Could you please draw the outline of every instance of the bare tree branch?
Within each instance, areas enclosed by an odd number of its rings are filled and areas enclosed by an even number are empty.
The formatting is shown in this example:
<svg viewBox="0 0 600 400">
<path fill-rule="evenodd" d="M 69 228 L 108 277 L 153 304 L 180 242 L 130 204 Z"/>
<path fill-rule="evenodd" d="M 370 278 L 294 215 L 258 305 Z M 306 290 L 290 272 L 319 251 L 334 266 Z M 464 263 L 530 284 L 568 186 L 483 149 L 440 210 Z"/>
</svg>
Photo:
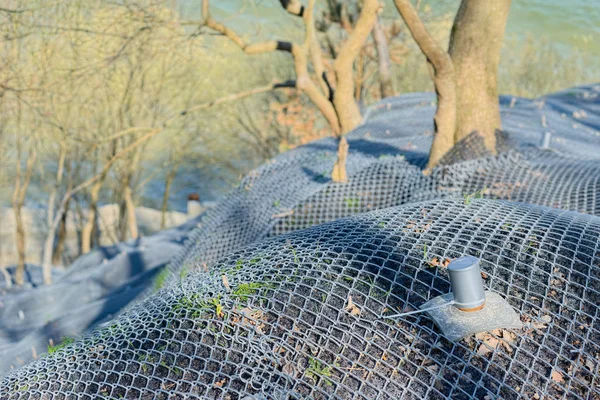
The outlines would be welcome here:
<svg viewBox="0 0 600 400">
<path fill-rule="evenodd" d="M 435 134 L 427 167 L 428 170 L 437 164 L 441 158 L 454 144 L 454 139 L 456 128 L 456 88 L 454 68 L 453 63 L 449 55 L 440 47 L 427 30 L 410 0 L 395 0 L 395 5 L 409 29 L 415 41 L 427 59 L 431 67 L 434 84 L 438 100 L 438 107 L 434 118 Z"/>
<path fill-rule="evenodd" d="M 325 81 L 326 78 L 324 77 L 325 71 L 323 62 L 322 53 L 318 39 L 316 30 L 314 26 L 314 17 L 311 16 L 310 18 L 304 17 L 307 24 L 307 30 L 310 30 L 310 38 L 309 51 L 315 74 L 318 80 L 320 86 L 323 93 L 327 94 L 330 93 L 328 89 L 328 85 Z M 289 13 L 296 16 L 302 17 L 306 15 L 304 6 L 297 0 L 280 0 L 282 7 Z M 308 26 L 308 24 L 312 24 L 312 26 Z"/>
<path fill-rule="evenodd" d="M 302 47 L 296 46 L 293 52 L 297 77 L 298 87 L 304 91 L 315 105 L 319 108 L 329 122 L 332 128 L 334 135 L 339 135 L 341 127 L 341 122 L 339 119 L 339 113 L 336 112 L 335 105 L 330 102 L 314 83 L 310 78 L 308 71 L 308 65 L 307 54 L 310 50 L 311 44 L 315 39 L 314 14 L 314 10 L 315 0 L 309 0 L 308 6 L 304 14 L 306 28 L 305 41 Z"/>
<path fill-rule="evenodd" d="M 333 102 L 340 121 L 342 134 L 352 130 L 362 122 L 362 118 L 360 110 L 354 96 L 354 87 L 353 70 L 354 62 L 361 50 L 376 21 L 377 15 L 381 7 L 378 0 L 365 0 L 356 24 L 347 40 L 342 46 L 334 63 L 333 67 L 337 82 Z M 332 181 L 337 182 L 347 182 L 346 162 L 349 145 L 344 137 L 339 140 L 337 159 L 332 172 Z"/>
<path fill-rule="evenodd" d="M 280 2 L 283 8 L 290 14 L 302 17 L 304 13 L 305 10 L 303 5 L 297 0 L 280 0 Z"/>
<path fill-rule="evenodd" d="M 180 112 L 180 115 L 185 115 L 197 111 L 207 109 L 214 106 L 228 102 L 239 100 L 249 96 L 264 93 L 281 88 L 292 88 L 296 87 L 296 82 L 292 80 L 287 80 L 289 81 L 275 82 L 271 84 L 225 96 L 215 100 L 197 105 L 189 108 Z"/>
<path fill-rule="evenodd" d="M 378 0 L 365 0 L 355 27 L 347 40 L 342 46 L 334 63 L 334 69 L 337 81 L 336 92 L 334 98 L 334 104 L 340 120 L 342 131 L 344 133 L 348 132 L 356 127 L 362 120 L 360 111 L 354 97 L 353 65 L 355 60 L 362 48 L 375 23 L 380 6 Z"/>
<path fill-rule="evenodd" d="M 306 33 L 304 45 L 300 46 L 294 43 L 279 41 L 271 41 L 254 44 L 248 44 L 236 33 L 224 25 L 212 19 L 209 9 L 209 0 L 203 0 L 202 6 L 204 21 L 204 25 L 214 30 L 223 34 L 231 40 L 247 54 L 260 54 L 279 50 L 292 53 L 296 74 L 296 87 L 304 92 L 319 109 L 323 113 L 335 135 L 339 134 L 340 130 L 340 123 L 334 106 L 320 90 L 311 79 L 308 70 L 308 62 L 307 55 L 310 49 L 311 42 L 314 38 L 314 27 L 313 20 L 314 0 L 310 0 L 307 9 L 303 12 L 306 28 Z"/>
<path fill-rule="evenodd" d="M 27 9 L 10 9 L 2 7 L 0 7 L 0 12 L 3 12 L 9 14 L 19 14 L 23 13 L 27 11 Z"/>
<path fill-rule="evenodd" d="M 163 130 L 160 128 L 154 128 L 148 133 L 121 150 L 117 153 L 106 163 L 101 171 L 87 180 L 77 186 L 67 193 L 65 197 L 70 196 L 86 188 L 99 179 L 101 175 L 109 170 L 112 166 L 115 163 L 125 155 L 153 137 Z"/>
</svg>

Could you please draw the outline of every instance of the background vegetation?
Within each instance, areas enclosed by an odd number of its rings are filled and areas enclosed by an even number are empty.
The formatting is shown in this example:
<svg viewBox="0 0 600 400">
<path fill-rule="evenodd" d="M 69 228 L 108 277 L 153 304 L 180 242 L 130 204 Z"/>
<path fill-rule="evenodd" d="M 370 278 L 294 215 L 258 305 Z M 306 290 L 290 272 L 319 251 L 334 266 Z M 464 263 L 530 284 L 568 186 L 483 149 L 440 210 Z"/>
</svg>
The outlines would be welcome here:
<svg viewBox="0 0 600 400">
<path fill-rule="evenodd" d="M 94 211 L 101 203 L 118 203 L 122 217 L 120 240 L 138 235 L 131 210 L 136 204 L 165 209 L 182 208 L 188 192 L 199 192 L 202 198 L 214 199 L 226 191 L 242 174 L 280 152 L 330 134 L 324 119 L 305 98 L 292 89 L 255 95 L 232 103 L 226 96 L 293 76 L 292 60 L 279 54 L 248 56 L 222 36 L 198 28 L 199 2 L 164 0 L 142 0 L 115 2 L 108 0 L 7 0 L 0 6 L 0 205 L 41 207 L 47 210 L 50 252 L 55 251 L 66 209 L 80 214 L 83 253 L 93 246 Z M 502 53 L 499 78 L 500 92 L 529 98 L 598 79 L 600 71 L 592 37 L 575 37 L 571 46 L 541 37 L 539 31 L 508 34 Z M 210 8 L 216 19 L 234 26 L 250 41 L 274 37 L 302 41 L 302 23 L 288 18 L 278 4 L 247 0 L 215 2 Z M 392 6 L 388 5 L 380 17 L 390 46 L 392 86 L 396 94 L 433 90 L 425 60 Z M 378 64 L 373 41 L 370 37 L 358 58 L 355 96 L 363 106 L 381 99 Z M 418 1 L 419 12 L 436 39 L 445 46 L 456 9 L 436 2 Z M 332 23 L 326 6 L 336 1 L 321 1 L 316 24 L 329 61 L 346 36 L 343 23 Z M 347 15 L 356 15 L 352 1 Z M 222 98 L 222 104 L 211 103 Z"/>
</svg>

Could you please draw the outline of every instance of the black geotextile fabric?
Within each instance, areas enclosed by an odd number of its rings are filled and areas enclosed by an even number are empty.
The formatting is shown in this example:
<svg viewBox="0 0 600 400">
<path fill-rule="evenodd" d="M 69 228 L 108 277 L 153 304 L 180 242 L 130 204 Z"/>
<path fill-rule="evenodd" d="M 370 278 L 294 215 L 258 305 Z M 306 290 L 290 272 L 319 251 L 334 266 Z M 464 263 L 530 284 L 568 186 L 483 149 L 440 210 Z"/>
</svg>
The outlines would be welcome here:
<svg viewBox="0 0 600 400">
<path fill-rule="evenodd" d="M 581 388 L 590 386 L 592 395 L 598 395 L 598 333 L 597 316 L 598 242 L 598 212 L 600 208 L 600 85 L 590 85 L 534 100 L 501 97 L 502 126 L 500 154 L 467 161 L 453 158 L 426 177 L 422 173 L 431 141 L 433 96 L 414 94 L 386 100 L 367 109 L 364 123 L 348 135 L 350 146 L 348 161 L 349 183 L 335 184 L 328 178 L 335 159 L 336 142 L 328 138 L 281 155 L 249 174 L 232 193 L 201 218 L 184 249 L 170 262 L 169 275 L 138 296 L 149 300 L 125 311 L 121 317 L 68 348 L 7 376 L 0 389 L 17 398 L 93 398 L 97 395 L 156 398 L 180 391 L 178 396 L 238 399 L 313 397 L 379 398 L 457 396 L 544 397 L 587 397 Z M 384 277 L 390 281 L 385 299 L 392 310 L 416 308 L 428 299 L 449 290 L 443 266 L 446 260 L 465 253 L 497 258 L 483 267 L 491 282 L 509 282 L 505 292 L 498 286 L 487 286 L 506 297 L 529 325 L 524 331 L 494 332 L 490 336 L 462 341 L 457 345 L 448 344 L 425 316 L 386 324 L 371 318 L 370 294 L 355 293 L 351 283 L 345 292 L 335 292 L 339 269 L 329 272 L 307 289 L 296 281 L 292 288 L 273 278 L 281 257 L 293 257 L 267 247 L 291 237 L 307 246 L 325 230 L 334 228 L 326 255 L 314 256 L 312 265 L 351 259 L 353 270 L 371 270 L 384 256 L 348 256 L 348 247 L 334 245 L 357 237 L 354 247 L 378 247 L 377 232 L 355 228 L 353 218 L 262 243 L 266 238 L 379 208 L 386 210 L 356 217 L 357 222 L 370 218 L 385 231 L 387 216 L 397 215 L 406 228 L 385 238 L 387 252 L 415 250 L 385 269 Z M 313 310 L 314 318 L 330 322 L 330 327 L 301 334 L 282 320 L 297 320 L 300 315 L 286 314 L 296 298 L 307 301 L 315 289 L 321 296 L 321 311 Z M 399 346 L 387 370 L 379 370 L 370 352 L 376 338 Z M 0 357 L 0 367 L 7 369 L 32 353 L 24 340 Z M 345 363 L 314 354 L 332 342 L 354 355 Z M 496 227 L 493 235 L 454 217 L 480 211 L 476 218 Z M 567 309 L 546 309 L 553 301 L 564 305 L 572 297 L 580 300 L 585 322 Z M 405 329 L 430 332 L 427 340 L 415 346 L 398 339 Z M 570 273 L 535 267 L 545 240 L 552 240 L 545 248 L 549 262 L 569 269 Z M 496 212 L 519 216 L 500 226 L 487 214 Z M 515 281 L 539 303 L 507 292 Z M 581 348 L 554 333 L 554 329 L 573 331 Z M 376 288 L 374 280 L 342 275 L 340 279 Z M 324 314 L 328 298 L 338 298 L 336 316 Z M 429 209 L 444 210 L 443 219 L 414 214 Z M 558 262 L 581 251 L 588 255 L 566 266 Z M 553 227 L 547 235 L 530 233 L 534 224 Z M 545 131 L 552 134 L 550 149 L 538 149 Z M 300 276 L 312 276 L 310 263 L 302 261 Z M 562 278 L 565 292 L 554 300 L 555 287 Z M 27 375 L 44 387 L 44 395 L 27 382 Z M 353 316 L 348 296 L 352 296 L 361 314 Z M 349 329 L 348 317 L 358 317 L 347 336 L 336 335 Z M 521 342 L 538 341 L 538 348 L 519 348 Z M 253 257 L 230 256 L 251 243 L 257 243 L 241 252 Z M 410 363 L 404 359 L 402 347 L 415 356 Z M 548 275 L 554 282 L 538 283 L 538 278 Z M 61 386 L 64 382 L 80 383 L 68 390 Z M 394 300 L 395 280 L 402 295 Z M 540 206 L 576 211 L 580 214 L 547 209 Z M 586 289 L 569 292 L 575 283 Z M 167 289 L 152 295 L 163 282 Z M 477 146 L 469 138 L 461 146 Z M 510 205 L 497 199 L 527 203 Z M 292 357 L 294 361 L 280 363 L 280 358 Z M 558 364 L 560 354 L 571 355 Z M 531 313 L 526 304 L 540 307 Z M 527 262 L 535 251 L 534 264 Z M 285 350 L 268 347 L 275 343 Z M 432 379 L 417 378 L 422 373 Z M 416 203 L 436 199 L 435 203 Z"/>
</svg>

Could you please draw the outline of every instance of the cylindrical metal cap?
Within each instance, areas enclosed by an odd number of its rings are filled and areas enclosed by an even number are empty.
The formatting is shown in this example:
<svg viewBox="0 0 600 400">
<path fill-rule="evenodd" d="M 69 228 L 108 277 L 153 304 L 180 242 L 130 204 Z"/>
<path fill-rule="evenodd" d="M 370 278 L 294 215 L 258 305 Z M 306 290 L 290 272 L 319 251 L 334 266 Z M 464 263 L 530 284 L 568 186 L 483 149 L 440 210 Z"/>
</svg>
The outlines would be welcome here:
<svg viewBox="0 0 600 400">
<path fill-rule="evenodd" d="M 456 307 L 464 311 L 475 311 L 481 309 L 485 302 L 485 295 L 479 262 L 478 258 L 471 256 L 463 256 L 448 263 L 448 270 L 450 278 L 451 287 Z"/>
</svg>

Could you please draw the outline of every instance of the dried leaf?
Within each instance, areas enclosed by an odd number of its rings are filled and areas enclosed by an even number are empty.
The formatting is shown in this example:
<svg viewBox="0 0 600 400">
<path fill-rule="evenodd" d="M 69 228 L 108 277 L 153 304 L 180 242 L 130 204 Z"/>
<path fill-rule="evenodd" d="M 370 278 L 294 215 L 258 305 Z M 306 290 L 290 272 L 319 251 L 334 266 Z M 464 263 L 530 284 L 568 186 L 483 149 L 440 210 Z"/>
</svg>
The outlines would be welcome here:
<svg viewBox="0 0 600 400">
<path fill-rule="evenodd" d="M 520 318 L 523 323 L 527 323 L 531 321 L 531 317 L 530 316 L 526 314 L 522 314 L 520 317 Z"/>
<path fill-rule="evenodd" d="M 360 315 L 361 310 L 355 305 L 354 304 L 352 300 L 352 296 L 349 295 L 348 298 L 348 305 L 343 309 L 346 311 L 350 313 L 351 315 L 356 316 Z"/>
<path fill-rule="evenodd" d="M 426 367 L 430 372 L 434 373 L 438 371 L 439 370 L 439 366 L 437 364 L 433 364 L 431 365 L 430 365 Z"/>
<path fill-rule="evenodd" d="M 222 380 L 215 382 L 215 385 L 219 387 L 223 387 L 226 382 L 226 378 L 223 378 Z"/>
<path fill-rule="evenodd" d="M 263 313 L 261 310 L 253 309 L 249 307 L 245 307 L 243 308 L 238 310 L 238 311 L 242 316 L 242 323 L 251 325 L 256 326 L 258 325 L 257 321 L 261 319 L 263 317 Z"/>
<path fill-rule="evenodd" d="M 434 257 L 430 262 L 429 260 L 428 264 L 433 267 L 437 267 L 439 264 L 438 258 L 436 257 Z"/>
<path fill-rule="evenodd" d="M 595 369 L 595 364 L 593 360 L 589 357 L 586 359 L 585 365 L 588 370 L 593 372 Z"/>
<path fill-rule="evenodd" d="M 489 336 L 480 346 L 477 352 L 479 355 L 484 356 L 494 351 L 497 347 L 499 343 L 499 341 L 494 337 L 490 335 Z"/>
<path fill-rule="evenodd" d="M 510 345 L 503 340 L 499 340 L 498 337 L 503 339 L 506 337 L 512 341 L 514 337 L 511 337 L 512 333 L 500 329 L 496 329 L 489 332 L 476 333 L 475 337 L 483 342 L 478 348 L 477 353 L 482 356 L 486 356 L 487 354 L 491 353 L 500 346 L 505 347 L 509 353 L 512 353 L 512 349 Z"/>
<path fill-rule="evenodd" d="M 296 371 L 294 365 L 291 363 L 285 363 L 282 368 L 282 372 L 286 374 L 291 376 L 295 376 L 296 375 Z"/>
<path fill-rule="evenodd" d="M 543 322 L 547 323 L 551 323 L 552 321 L 552 319 L 550 315 L 545 315 L 540 318 Z"/>
<path fill-rule="evenodd" d="M 559 372 L 553 369 L 552 373 L 551 374 L 551 379 L 556 382 L 559 383 L 564 383 L 564 379 L 562 373 Z"/>
<path fill-rule="evenodd" d="M 502 344 L 506 351 L 510 354 L 512 354 L 513 350 L 511 343 L 514 343 L 516 339 L 516 335 L 511 332 L 507 330 L 502 330 L 502 340 L 503 338 Z"/>
<path fill-rule="evenodd" d="M 450 262 L 450 259 L 445 258 L 443 262 L 440 262 L 438 258 L 436 257 L 435 257 L 430 261 L 428 262 L 428 266 L 429 265 L 432 267 L 446 268 Z"/>
<path fill-rule="evenodd" d="M 224 287 L 229 291 L 230 289 L 230 287 L 227 276 L 224 273 L 222 276 L 222 282 Z"/>
<path fill-rule="evenodd" d="M 548 324 L 552 322 L 552 318 L 548 315 L 543 315 L 545 316 L 540 317 L 538 321 L 533 321 L 532 324 L 536 329 L 546 329 L 548 325 Z"/>
</svg>

